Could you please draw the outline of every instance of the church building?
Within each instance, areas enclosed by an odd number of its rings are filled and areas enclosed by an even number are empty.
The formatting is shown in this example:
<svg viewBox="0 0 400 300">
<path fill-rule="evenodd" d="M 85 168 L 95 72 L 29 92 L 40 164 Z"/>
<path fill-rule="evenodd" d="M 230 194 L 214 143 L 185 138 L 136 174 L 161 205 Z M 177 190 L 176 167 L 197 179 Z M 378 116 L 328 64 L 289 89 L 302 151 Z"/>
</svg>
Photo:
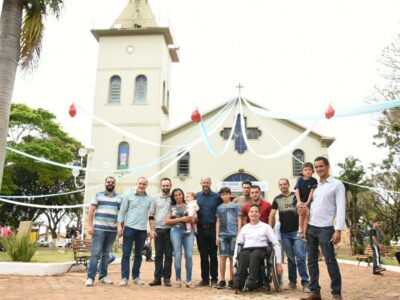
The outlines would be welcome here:
<svg viewBox="0 0 400 300">
<path fill-rule="evenodd" d="M 210 176 L 212 180 L 212 190 L 217 191 L 221 185 L 231 186 L 236 195 L 240 190 L 241 182 L 245 180 L 256 182 L 261 186 L 265 197 L 270 201 L 279 194 L 278 181 L 282 177 L 290 179 L 292 189 L 301 171 L 301 161 L 312 161 L 316 156 L 328 156 L 328 148 L 335 139 L 312 132 L 287 153 L 272 159 L 261 158 L 248 149 L 241 128 L 245 128 L 247 138 L 253 152 L 263 155 L 276 152 L 304 132 L 306 128 L 294 122 L 257 116 L 244 105 L 239 92 L 237 100 L 233 99 L 221 104 L 210 111 L 201 113 L 209 143 L 204 142 L 199 124 L 188 118 L 187 122 L 173 128 L 169 127 L 170 117 L 170 106 L 180 106 L 170 98 L 172 64 L 179 63 L 178 47 L 174 43 L 174 38 L 169 27 L 163 27 L 158 25 L 147 0 L 131 0 L 110 28 L 91 30 L 99 45 L 94 106 L 94 114 L 130 134 L 114 131 L 98 121 L 93 121 L 91 143 L 94 149 L 89 158 L 88 163 L 89 168 L 109 170 L 102 172 L 89 172 L 87 176 L 88 188 L 99 185 L 103 186 L 87 192 L 86 201 L 90 201 L 93 195 L 104 187 L 104 177 L 111 175 L 117 177 L 117 190 L 122 193 L 134 188 L 138 176 L 150 178 L 148 190 L 149 194 L 159 193 L 160 178 L 171 177 L 173 187 L 181 187 L 185 192 L 201 190 L 200 179 L 204 176 Z M 224 155 L 216 155 L 224 149 L 226 142 L 230 142 Z M 263 108 L 255 104 L 257 99 L 249 99 L 251 105 Z M 217 152 L 210 151 L 210 146 Z"/>
</svg>

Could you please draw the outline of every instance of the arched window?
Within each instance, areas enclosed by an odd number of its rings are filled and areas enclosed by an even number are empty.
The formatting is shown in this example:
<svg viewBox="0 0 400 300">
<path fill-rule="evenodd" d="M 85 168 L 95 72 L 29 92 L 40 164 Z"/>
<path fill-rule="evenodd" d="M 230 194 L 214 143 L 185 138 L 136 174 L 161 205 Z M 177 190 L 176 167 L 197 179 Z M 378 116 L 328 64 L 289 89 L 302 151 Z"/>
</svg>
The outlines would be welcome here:
<svg viewBox="0 0 400 300">
<path fill-rule="evenodd" d="M 119 103 L 120 101 L 121 82 L 121 78 L 117 75 L 115 75 L 110 78 L 109 87 L 109 93 L 108 102 L 111 103 Z"/>
<path fill-rule="evenodd" d="M 180 176 L 187 176 L 189 175 L 190 157 L 190 153 L 188 152 L 180 158 L 178 162 L 177 169 L 177 175 Z"/>
<path fill-rule="evenodd" d="M 126 169 L 129 167 L 129 144 L 126 142 L 122 142 L 119 144 L 118 151 L 118 166 L 117 168 L 121 170 Z"/>
<path fill-rule="evenodd" d="M 141 104 L 146 103 L 147 91 L 147 80 L 146 76 L 142 75 L 140 75 L 136 77 L 135 86 L 135 96 L 134 100 L 135 104 Z"/>
<path fill-rule="evenodd" d="M 293 157 L 293 176 L 301 176 L 302 172 L 302 166 L 304 162 L 304 153 L 302 150 L 298 149 L 297 149 L 292 152 Z"/>
</svg>

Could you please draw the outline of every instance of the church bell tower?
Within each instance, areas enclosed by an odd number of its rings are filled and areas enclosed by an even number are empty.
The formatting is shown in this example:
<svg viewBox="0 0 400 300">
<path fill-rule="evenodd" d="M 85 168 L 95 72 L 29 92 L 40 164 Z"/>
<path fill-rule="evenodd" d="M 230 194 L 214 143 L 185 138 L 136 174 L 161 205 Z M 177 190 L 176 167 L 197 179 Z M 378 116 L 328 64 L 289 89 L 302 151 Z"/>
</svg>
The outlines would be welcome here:
<svg viewBox="0 0 400 300">
<path fill-rule="evenodd" d="M 162 143 L 162 132 L 168 128 L 169 122 L 169 96 L 171 84 L 170 80 L 171 64 L 179 61 L 178 54 L 170 28 L 161 26 L 159 21 L 155 18 L 147 0 L 130 0 L 116 20 L 106 28 L 93 29 L 92 33 L 99 44 L 94 105 L 94 114 L 128 133 L 117 132 L 94 120 L 92 124 L 92 131 L 91 144 L 94 148 L 91 160 L 89 159 L 89 167 L 109 170 L 104 172 L 88 172 L 88 187 L 104 183 L 105 176 L 112 175 L 116 177 L 123 175 L 117 186 L 119 193 L 134 188 L 135 180 L 140 176 L 150 177 L 159 171 L 160 166 L 157 162 L 160 156 L 161 150 L 157 145 Z M 158 177 L 149 186 L 149 192 L 158 191 Z M 144 144 L 136 140 L 133 136 L 141 137 L 151 143 Z M 151 166 L 142 170 L 138 168 L 152 162 Z"/>
</svg>

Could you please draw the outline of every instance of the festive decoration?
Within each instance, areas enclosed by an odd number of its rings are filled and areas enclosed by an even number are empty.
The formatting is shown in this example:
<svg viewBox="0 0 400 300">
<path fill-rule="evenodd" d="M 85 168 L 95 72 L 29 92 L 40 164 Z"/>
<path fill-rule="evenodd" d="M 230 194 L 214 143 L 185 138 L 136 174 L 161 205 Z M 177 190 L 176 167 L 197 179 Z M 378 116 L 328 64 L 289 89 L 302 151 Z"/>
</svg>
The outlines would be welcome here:
<svg viewBox="0 0 400 300">
<path fill-rule="evenodd" d="M 330 104 L 326 110 L 325 113 L 325 117 L 328 119 L 332 118 L 335 114 L 335 111 L 331 104 Z"/>
<path fill-rule="evenodd" d="M 197 108 L 192 112 L 191 119 L 191 120 L 197 123 L 199 123 L 202 119 L 202 117 L 200 113 Z"/>
<path fill-rule="evenodd" d="M 74 103 L 73 102 L 69 108 L 69 114 L 71 117 L 75 117 L 75 116 L 77 112 L 76 108 Z"/>
</svg>

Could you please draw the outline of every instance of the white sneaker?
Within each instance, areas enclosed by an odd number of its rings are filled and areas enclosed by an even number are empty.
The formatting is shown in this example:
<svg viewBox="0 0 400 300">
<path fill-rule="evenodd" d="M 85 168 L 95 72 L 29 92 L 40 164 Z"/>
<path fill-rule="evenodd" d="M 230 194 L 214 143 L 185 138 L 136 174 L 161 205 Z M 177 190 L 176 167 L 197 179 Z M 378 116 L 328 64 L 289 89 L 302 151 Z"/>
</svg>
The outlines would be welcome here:
<svg viewBox="0 0 400 300">
<path fill-rule="evenodd" d="M 93 286 L 94 280 L 91 278 L 87 278 L 86 283 L 85 281 L 85 286 L 90 287 L 88 286 Z"/>
<path fill-rule="evenodd" d="M 120 282 L 120 286 L 126 286 L 128 283 L 128 279 L 126 278 L 122 278 Z"/>
<path fill-rule="evenodd" d="M 136 285 L 145 285 L 145 283 L 139 278 L 141 277 L 137 277 L 133 280 Z"/>
<path fill-rule="evenodd" d="M 113 283 L 113 281 L 109 278 L 106 276 L 107 277 L 103 277 L 100 281 L 100 283 L 106 284 L 108 285 L 112 285 Z"/>
</svg>

